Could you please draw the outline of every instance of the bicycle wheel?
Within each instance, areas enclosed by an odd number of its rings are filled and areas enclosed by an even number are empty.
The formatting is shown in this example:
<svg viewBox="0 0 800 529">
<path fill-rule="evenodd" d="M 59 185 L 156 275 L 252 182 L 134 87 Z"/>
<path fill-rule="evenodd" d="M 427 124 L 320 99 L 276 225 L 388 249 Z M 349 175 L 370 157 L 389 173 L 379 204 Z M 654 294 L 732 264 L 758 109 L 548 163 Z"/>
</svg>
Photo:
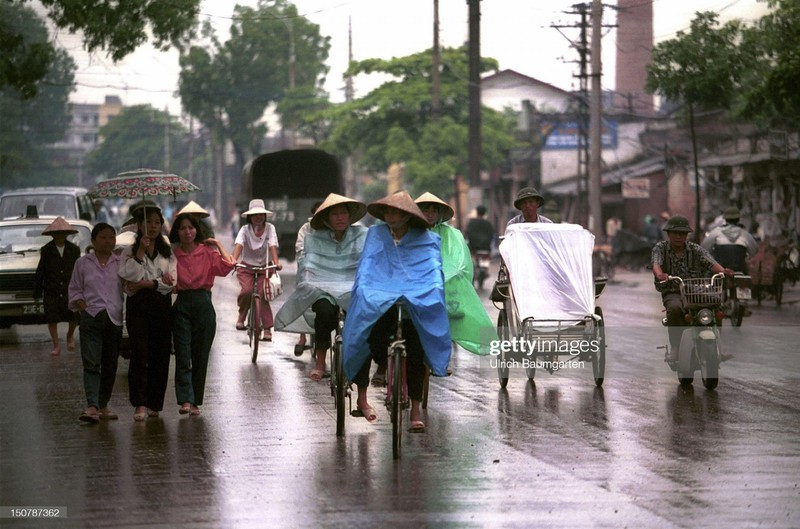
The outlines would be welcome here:
<svg viewBox="0 0 800 529">
<path fill-rule="evenodd" d="M 334 342 L 332 364 L 332 378 L 334 378 L 335 389 L 336 419 L 336 436 L 340 437 L 344 435 L 345 427 L 345 410 L 346 384 L 343 367 L 342 343 L 339 339 Z"/>
<path fill-rule="evenodd" d="M 254 295 L 251 300 L 250 315 L 250 331 L 251 361 L 252 363 L 256 363 L 257 359 L 261 332 L 260 303 L 260 298 Z"/>
<path fill-rule="evenodd" d="M 395 347 L 392 358 L 393 366 L 392 389 L 392 393 L 391 416 L 393 440 L 392 445 L 393 459 L 398 459 L 400 456 L 402 433 L 402 405 L 403 393 L 402 389 L 403 383 L 402 360 L 402 353 L 403 351 L 401 347 Z"/>
</svg>

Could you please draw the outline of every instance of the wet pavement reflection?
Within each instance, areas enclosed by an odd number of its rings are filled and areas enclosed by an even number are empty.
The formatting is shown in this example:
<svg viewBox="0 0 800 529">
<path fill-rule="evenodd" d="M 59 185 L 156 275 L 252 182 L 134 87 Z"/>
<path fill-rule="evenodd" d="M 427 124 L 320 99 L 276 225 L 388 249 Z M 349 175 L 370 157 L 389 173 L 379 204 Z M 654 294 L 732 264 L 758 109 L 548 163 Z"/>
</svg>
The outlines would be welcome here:
<svg viewBox="0 0 800 529">
<path fill-rule="evenodd" d="M 76 420 L 83 406 L 80 355 L 70 352 L 50 358 L 45 326 L 0 330 L 0 393 L 5 413 L 0 414 L 0 506 L 64 506 L 69 516 L 51 521 L 0 518 L 0 525 L 16 527 L 386 527 L 800 527 L 800 413 L 797 308 L 758 310 L 742 329 L 727 329 L 737 358 L 725 367 L 717 391 L 707 392 L 697 379 L 691 388 L 681 388 L 646 337 L 655 333 L 664 341 L 666 332 L 656 325 L 660 306 L 647 275 L 625 274 L 600 299 L 608 322 L 608 373 L 603 388 L 595 387 L 589 368 L 575 372 L 537 373 L 534 380 L 515 376 L 501 389 L 495 373 L 482 368 L 477 358 L 459 349 L 452 360 L 453 377 L 432 379 L 430 403 L 424 415 L 428 433 L 404 435 L 401 460 L 391 459 L 391 425 L 378 388 L 369 392 L 380 419 L 373 426 L 359 418 L 348 418 L 344 438 L 335 437 L 335 410 L 328 385 L 310 381 L 309 353 L 297 359 L 292 352 L 295 336 L 276 332 L 274 343 L 264 343 L 256 364 L 251 364 L 245 334 L 234 330 L 236 286 L 233 277 L 220 281 L 213 294 L 219 321 L 201 417 L 179 416 L 171 381 L 162 416 L 135 423 L 127 399 L 127 361 L 121 360 L 112 405 L 121 419 L 88 426 Z M 287 295 L 294 278 L 284 275 Z M 497 310 L 486 302 L 492 318 Z"/>
</svg>

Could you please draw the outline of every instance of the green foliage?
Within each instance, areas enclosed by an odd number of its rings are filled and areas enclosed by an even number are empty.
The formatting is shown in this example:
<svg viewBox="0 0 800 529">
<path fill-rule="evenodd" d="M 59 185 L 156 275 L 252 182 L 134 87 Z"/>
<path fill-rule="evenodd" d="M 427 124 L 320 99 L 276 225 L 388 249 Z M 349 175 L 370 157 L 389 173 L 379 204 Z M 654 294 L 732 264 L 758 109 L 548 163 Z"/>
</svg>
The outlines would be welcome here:
<svg viewBox="0 0 800 529">
<path fill-rule="evenodd" d="M 457 174 L 466 174 L 467 165 L 469 105 L 468 80 L 468 56 L 466 47 L 441 49 L 440 97 L 441 107 L 438 117 L 432 114 L 431 89 L 431 50 L 391 60 L 371 59 L 352 63 L 346 75 L 371 74 L 389 74 L 390 79 L 362 98 L 331 107 L 322 114 L 325 123 L 330 124 L 323 147 L 343 157 L 358 152 L 361 167 L 376 173 L 385 171 L 392 162 L 404 163 L 405 188 L 417 193 L 428 191 L 446 198 L 452 194 L 452 178 Z M 498 164 L 514 143 L 513 134 L 515 123 L 512 119 L 485 107 L 482 111 L 482 162 L 484 169 Z M 497 70 L 497 61 L 484 57 L 481 66 L 482 71 Z"/>
<path fill-rule="evenodd" d="M 737 51 L 737 44 L 740 34 L 741 24 L 737 21 L 731 21 L 718 28 L 717 14 L 710 12 L 698 12 L 692 21 L 689 32 L 678 32 L 676 38 L 660 43 L 653 48 L 652 61 L 647 70 L 647 90 L 657 92 L 671 100 L 681 100 L 694 108 L 705 109 L 730 108 L 740 85 L 745 65 Z"/>
<path fill-rule="evenodd" d="M 769 0 L 769 6 L 774 10 L 759 20 L 756 24 L 744 30 L 743 34 L 742 53 L 750 64 L 746 81 L 743 85 L 741 112 L 744 117 L 755 120 L 765 127 L 778 127 L 796 130 L 800 117 L 800 48 L 800 0 Z"/>
<path fill-rule="evenodd" d="M 169 171 L 178 174 L 186 174 L 189 163 L 187 153 L 186 130 L 167 113 L 156 109 L 149 105 L 138 105 L 125 108 L 99 131 L 104 141 L 88 155 L 86 163 L 87 172 L 94 178 L 106 178 L 115 176 L 121 172 L 141 168 L 164 169 L 165 137 L 165 127 L 169 126 L 170 157 L 171 161 Z"/>
<path fill-rule="evenodd" d="M 239 167 L 250 157 L 260 151 L 260 144 L 267 131 L 262 117 L 270 104 L 279 104 L 284 111 L 286 121 L 299 123 L 304 113 L 302 101 L 308 101 L 311 107 L 319 105 L 321 98 L 320 88 L 324 82 L 330 39 L 319 34 L 319 26 L 298 15 L 296 7 L 285 0 L 270 2 L 261 0 L 256 8 L 236 6 L 229 40 L 223 43 L 218 40 L 208 25 L 203 30 L 209 42 L 206 47 L 194 46 L 181 56 L 180 65 L 179 91 L 184 109 L 213 131 L 219 139 L 228 139 L 232 142 Z M 291 42 L 294 46 L 295 89 L 290 91 Z"/>
<path fill-rule="evenodd" d="M 0 172 L 3 186 L 9 188 L 25 185 L 37 185 L 67 183 L 63 174 L 55 170 L 45 150 L 46 145 L 62 139 L 69 123 L 69 117 L 66 112 L 68 96 L 74 81 L 75 63 L 64 50 L 53 48 L 48 42 L 48 36 L 45 26 L 32 10 L 5 2 L 0 2 L 0 26 L 10 23 L 14 29 L 21 53 L 5 57 L 0 68 L 0 96 Z M 7 74 L 32 63 L 38 63 L 38 53 L 46 55 L 45 73 L 40 80 L 32 82 L 22 77 L 9 78 Z"/>
<path fill-rule="evenodd" d="M 88 2 L 69 0 L 39 0 L 47 10 L 47 15 L 58 28 L 66 29 L 71 33 L 81 32 L 84 46 L 89 52 L 101 49 L 106 50 L 114 61 L 119 61 L 147 40 L 149 30 L 158 48 L 167 49 L 170 44 L 180 45 L 182 40 L 190 36 L 198 15 L 200 0 L 127 0 L 123 1 L 99 0 Z M 23 7 L 28 0 L 6 0 L 0 3 L 0 56 L 4 57 L 0 62 L 0 89 L 9 86 L 19 89 L 24 98 L 34 97 L 41 82 L 46 76 L 56 58 L 55 50 L 46 37 L 48 32 L 42 24 L 45 38 L 19 30 L 28 24 L 22 19 L 29 16 L 20 13 L 33 11 Z"/>
</svg>

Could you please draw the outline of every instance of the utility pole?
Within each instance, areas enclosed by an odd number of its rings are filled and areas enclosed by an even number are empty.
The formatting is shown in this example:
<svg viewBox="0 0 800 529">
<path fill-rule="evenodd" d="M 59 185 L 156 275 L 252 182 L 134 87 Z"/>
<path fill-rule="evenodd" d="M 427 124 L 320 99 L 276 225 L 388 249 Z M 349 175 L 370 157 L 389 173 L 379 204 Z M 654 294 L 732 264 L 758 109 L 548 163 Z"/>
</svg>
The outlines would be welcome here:
<svg viewBox="0 0 800 529">
<path fill-rule="evenodd" d="M 431 103 L 431 117 L 433 122 L 437 122 L 440 116 L 441 109 L 440 96 L 440 64 L 441 60 L 440 55 L 439 22 L 439 0 L 433 0 L 434 11 L 433 28 L 433 39 L 432 62 L 431 80 L 432 84 Z"/>
<path fill-rule="evenodd" d="M 480 187 L 481 145 L 481 101 L 480 78 L 480 0 L 466 0 L 469 7 L 468 21 L 469 31 L 469 56 L 468 60 L 469 70 L 468 78 L 469 82 L 469 130 L 468 171 L 469 183 L 471 187 Z"/>
<path fill-rule="evenodd" d="M 601 122 L 602 116 L 601 78 L 602 72 L 601 49 L 601 34 L 603 6 L 600 0 L 593 0 L 592 6 L 591 73 L 590 130 L 589 198 L 589 218 L 588 227 L 597 239 L 603 235 L 601 195 L 602 191 L 601 181 L 602 163 L 602 126 Z"/>
</svg>

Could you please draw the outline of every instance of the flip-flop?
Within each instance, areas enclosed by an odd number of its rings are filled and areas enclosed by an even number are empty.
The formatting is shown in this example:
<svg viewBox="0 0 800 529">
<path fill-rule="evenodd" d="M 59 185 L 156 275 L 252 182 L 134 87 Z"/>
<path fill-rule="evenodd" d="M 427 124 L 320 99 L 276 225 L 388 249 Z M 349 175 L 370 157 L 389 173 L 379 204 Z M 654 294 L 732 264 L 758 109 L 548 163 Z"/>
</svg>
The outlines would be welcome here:
<svg viewBox="0 0 800 529">
<path fill-rule="evenodd" d="M 351 416 L 356 417 L 363 417 L 370 423 L 374 423 L 377 419 L 377 415 L 374 408 L 372 406 L 368 406 L 364 408 L 358 408 L 355 410 L 351 411 Z"/>
<path fill-rule="evenodd" d="M 95 424 L 100 422 L 99 414 L 95 413 L 91 413 L 86 409 L 79 417 L 79 421 Z"/>
<path fill-rule="evenodd" d="M 236 330 L 240 331 L 244 331 L 246 330 L 246 326 L 243 324 L 237 323 L 236 326 Z"/>
<path fill-rule="evenodd" d="M 424 422 L 420 421 L 413 421 L 410 423 L 410 427 L 408 431 L 411 433 L 425 433 L 426 429 Z"/>
<path fill-rule="evenodd" d="M 314 369 L 312 369 L 310 377 L 313 381 L 317 382 L 321 380 L 324 376 L 324 370 Z"/>
<path fill-rule="evenodd" d="M 185 404 L 181 406 L 179 410 L 179 414 L 186 414 L 190 413 L 191 409 L 190 405 L 189 403 L 185 403 Z"/>
<path fill-rule="evenodd" d="M 294 355 L 298 357 L 302 355 L 305 349 L 305 346 L 298 344 L 297 343 L 294 347 Z"/>
</svg>

